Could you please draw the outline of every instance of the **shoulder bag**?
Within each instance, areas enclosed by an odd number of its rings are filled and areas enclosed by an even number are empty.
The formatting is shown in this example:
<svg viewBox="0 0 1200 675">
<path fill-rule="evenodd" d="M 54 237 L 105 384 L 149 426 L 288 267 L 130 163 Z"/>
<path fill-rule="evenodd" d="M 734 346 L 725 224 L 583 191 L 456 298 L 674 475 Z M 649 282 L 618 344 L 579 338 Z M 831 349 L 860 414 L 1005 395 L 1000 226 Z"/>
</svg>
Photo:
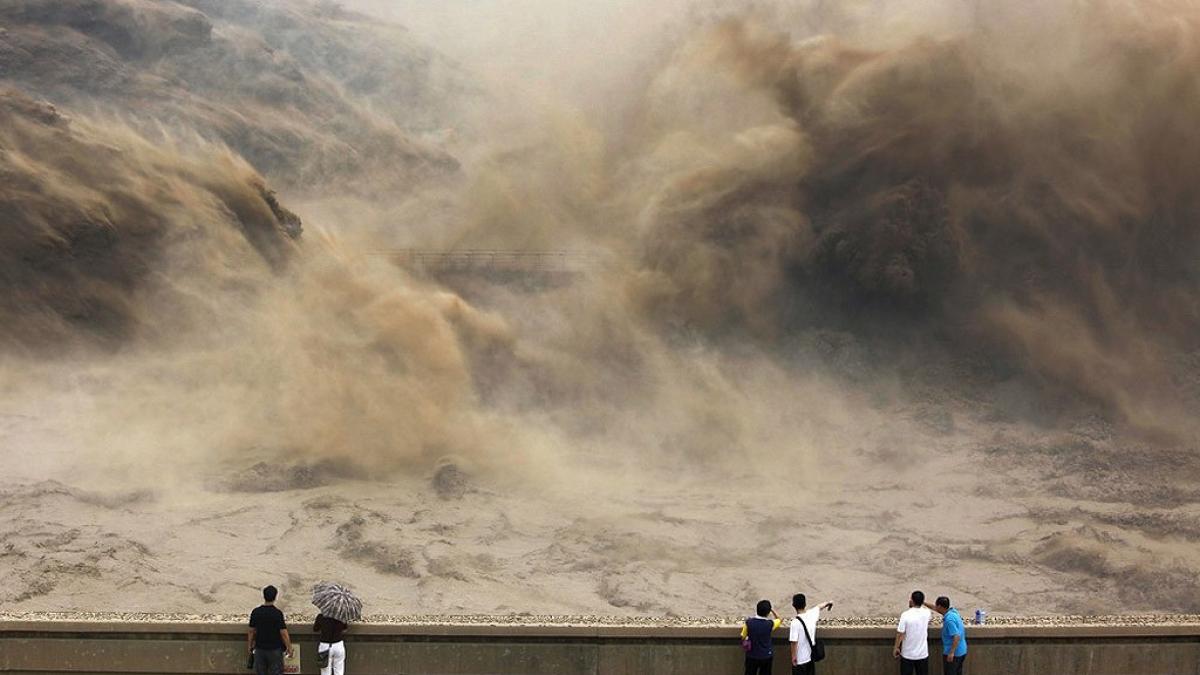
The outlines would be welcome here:
<svg viewBox="0 0 1200 675">
<path fill-rule="evenodd" d="M 819 662 L 825 658 L 825 649 L 823 641 L 819 639 L 814 641 L 812 637 L 809 633 L 808 628 L 804 621 L 797 615 L 796 620 L 800 622 L 806 638 L 810 645 L 811 653 L 811 658 L 813 662 Z"/>
</svg>

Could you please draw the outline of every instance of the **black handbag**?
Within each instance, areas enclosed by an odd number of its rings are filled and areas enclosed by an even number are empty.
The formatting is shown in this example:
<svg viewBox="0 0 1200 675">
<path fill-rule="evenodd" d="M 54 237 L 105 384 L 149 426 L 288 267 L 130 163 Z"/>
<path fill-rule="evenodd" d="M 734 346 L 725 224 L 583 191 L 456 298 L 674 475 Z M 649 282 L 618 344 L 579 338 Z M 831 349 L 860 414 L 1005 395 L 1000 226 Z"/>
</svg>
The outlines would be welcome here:
<svg viewBox="0 0 1200 675">
<path fill-rule="evenodd" d="M 255 667 L 255 656 L 253 650 L 248 656 L 246 669 L 253 670 Z"/>
<path fill-rule="evenodd" d="M 325 669 L 329 666 L 330 652 L 331 650 L 327 648 L 323 650 L 318 649 L 317 656 L 318 667 L 321 669 Z"/>
<path fill-rule="evenodd" d="M 823 641 L 819 639 L 814 641 L 810 634 L 806 625 L 798 616 L 795 620 L 800 621 L 802 629 L 810 646 L 811 652 L 811 659 L 814 663 L 821 661 L 825 658 L 825 649 Z"/>
</svg>

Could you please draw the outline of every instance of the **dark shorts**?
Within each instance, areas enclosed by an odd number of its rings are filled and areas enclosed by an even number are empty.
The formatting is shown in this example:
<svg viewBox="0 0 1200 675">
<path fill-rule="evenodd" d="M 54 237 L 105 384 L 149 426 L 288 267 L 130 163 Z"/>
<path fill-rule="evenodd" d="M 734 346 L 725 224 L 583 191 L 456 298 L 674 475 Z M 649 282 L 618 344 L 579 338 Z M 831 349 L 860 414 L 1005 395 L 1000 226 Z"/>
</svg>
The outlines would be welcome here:
<svg viewBox="0 0 1200 675">
<path fill-rule="evenodd" d="M 815 675 L 816 671 L 815 662 L 810 660 L 808 663 L 792 666 L 792 675 Z"/>
<path fill-rule="evenodd" d="M 943 675 L 963 675 L 964 671 L 964 664 L 966 655 L 955 657 L 954 661 L 950 662 L 946 661 L 944 656 L 942 657 Z"/>
<path fill-rule="evenodd" d="M 917 660 L 913 660 L 902 658 L 900 660 L 900 671 L 901 675 L 929 675 L 929 658 Z"/>
<path fill-rule="evenodd" d="M 745 675 L 771 675 L 771 671 L 773 658 L 761 659 L 755 659 L 747 657 L 745 663 Z"/>
<path fill-rule="evenodd" d="M 284 651 L 280 649 L 255 649 L 254 654 L 254 668 L 256 675 L 282 675 L 284 659 Z"/>
</svg>

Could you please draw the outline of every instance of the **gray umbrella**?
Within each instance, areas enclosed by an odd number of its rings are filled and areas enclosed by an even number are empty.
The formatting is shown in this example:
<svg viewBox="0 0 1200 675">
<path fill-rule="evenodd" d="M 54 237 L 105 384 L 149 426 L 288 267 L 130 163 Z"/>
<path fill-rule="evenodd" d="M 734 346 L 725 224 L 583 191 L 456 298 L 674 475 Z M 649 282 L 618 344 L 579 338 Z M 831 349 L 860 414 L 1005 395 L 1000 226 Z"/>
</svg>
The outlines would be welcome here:
<svg viewBox="0 0 1200 675">
<path fill-rule="evenodd" d="M 347 588 L 339 584 L 327 582 L 320 582 L 313 587 L 312 604 L 317 607 L 321 614 L 348 624 L 354 621 L 361 620 L 362 602 Z"/>
</svg>

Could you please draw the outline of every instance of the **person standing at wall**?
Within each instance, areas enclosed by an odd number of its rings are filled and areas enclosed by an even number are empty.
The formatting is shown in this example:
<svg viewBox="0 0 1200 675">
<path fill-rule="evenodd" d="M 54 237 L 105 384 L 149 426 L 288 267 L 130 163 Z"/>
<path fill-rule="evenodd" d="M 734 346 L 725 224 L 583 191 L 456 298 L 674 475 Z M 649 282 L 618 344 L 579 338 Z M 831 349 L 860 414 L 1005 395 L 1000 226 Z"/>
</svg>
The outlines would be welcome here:
<svg viewBox="0 0 1200 675">
<path fill-rule="evenodd" d="M 343 636 L 348 627 L 346 623 L 334 618 L 319 613 L 314 623 L 313 630 L 319 637 L 318 651 L 319 659 L 321 654 L 327 652 L 327 660 L 320 670 L 321 675 L 344 675 L 344 664 L 346 655 Z"/>
<path fill-rule="evenodd" d="M 769 601 L 764 599 L 759 601 L 756 606 L 756 616 L 749 617 L 745 620 L 741 634 L 743 640 L 749 640 L 749 647 L 745 659 L 745 675 L 771 675 L 772 664 L 774 656 L 772 641 L 772 632 L 781 626 L 781 620 Z"/>
<path fill-rule="evenodd" d="M 912 591 L 909 602 L 909 608 L 901 614 L 897 627 L 897 632 L 892 655 L 900 661 L 900 675 L 928 675 L 928 627 L 933 613 L 924 605 L 925 597 L 922 591 Z"/>
<path fill-rule="evenodd" d="M 792 604 L 796 614 L 789 627 L 789 641 L 791 645 L 792 675 L 815 675 L 816 669 L 816 663 L 813 657 L 812 650 L 817 639 L 816 630 L 822 609 L 827 611 L 832 609 L 833 602 L 826 602 L 806 610 L 806 596 L 802 593 L 798 593 L 793 596 Z"/>
<path fill-rule="evenodd" d="M 264 604 L 253 610 L 250 616 L 247 643 L 248 650 L 253 657 L 254 669 L 257 675 L 282 675 L 285 652 L 290 657 L 293 651 L 284 615 L 274 604 L 278 593 L 274 586 L 269 585 L 263 589 Z"/>
<path fill-rule="evenodd" d="M 964 623 L 958 610 L 951 607 L 949 598 L 945 596 L 939 596 L 933 605 L 924 605 L 943 616 L 941 636 L 943 648 L 943 675 L 963 675 L 965 658 L 968 650 Z"/>
</svg>

